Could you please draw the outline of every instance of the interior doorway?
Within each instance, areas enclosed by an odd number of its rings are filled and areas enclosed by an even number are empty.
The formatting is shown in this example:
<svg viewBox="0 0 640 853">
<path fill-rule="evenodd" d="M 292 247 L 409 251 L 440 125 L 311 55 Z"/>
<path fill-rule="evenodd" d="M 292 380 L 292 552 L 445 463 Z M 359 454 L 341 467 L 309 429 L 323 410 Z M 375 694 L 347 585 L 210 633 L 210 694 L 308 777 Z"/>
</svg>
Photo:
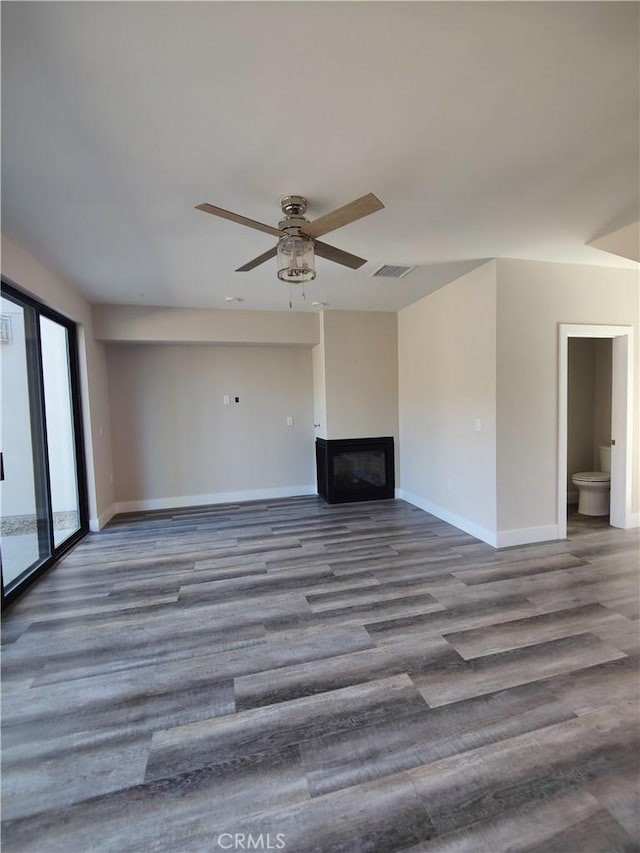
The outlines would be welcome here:
<svg viewBox="0 0 640 853">
<path fill-rule="evenodd" d="M 626 326 L 608 326 L 559 324 L 559 419 L 558 442 L 558 534 L 561 539 L 566 538 L 567 526 L 568 429 L 569 379 L 569 339 L 576 338 L 611 339 L 611 480 L 609 524 L 614 527 L 625 528 L 632 527 L 631 498 L 632 448 L 631 443 L 633 416 L 633 328 Z"/>
<path fill-rule="evenodd" d="M 597 518 L 609 525 L 611 432 L 612 410 L 611 404 L 612 384 L 612 338 L 568 337 L 567 479 L 568 531 L 574 529 L 576 522 L 587 522 L 589 517 Z"/>
</svg>

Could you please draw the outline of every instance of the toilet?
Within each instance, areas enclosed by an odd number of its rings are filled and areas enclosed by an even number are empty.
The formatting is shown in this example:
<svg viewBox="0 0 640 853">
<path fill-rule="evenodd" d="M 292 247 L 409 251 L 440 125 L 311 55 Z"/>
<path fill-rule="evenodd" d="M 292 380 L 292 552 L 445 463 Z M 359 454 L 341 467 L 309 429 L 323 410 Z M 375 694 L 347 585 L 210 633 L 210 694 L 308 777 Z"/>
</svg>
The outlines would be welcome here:
<svg viewBox="0 0 640 853">
<path fill-rule="evenodd" d="M 578 513 L 590 516 L 601 516 L 609 514 L 610 498 L 610 458 L 611 448 L 607 446 L 599 446 L 601 471 L 591 471 L 575 473 L 572 477 L 572 483 L 577 487 L 579 494 Z"/>
</svg>

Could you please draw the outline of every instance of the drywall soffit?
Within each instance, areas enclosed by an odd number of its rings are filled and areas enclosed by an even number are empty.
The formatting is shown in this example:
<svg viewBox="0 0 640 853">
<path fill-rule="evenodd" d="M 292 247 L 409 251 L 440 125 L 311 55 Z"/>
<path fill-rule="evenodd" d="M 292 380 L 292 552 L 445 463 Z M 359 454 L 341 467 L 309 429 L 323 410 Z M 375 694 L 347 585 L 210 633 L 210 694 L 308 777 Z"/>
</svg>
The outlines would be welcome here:
<svg viewBox="0 0 640 853">
<path fill-rule="evenodd" d="M 640 261 L 640 220 L 627 226 L 595 239 L 586 244 L 592 247 L 636 261 Z"/>
</svg>

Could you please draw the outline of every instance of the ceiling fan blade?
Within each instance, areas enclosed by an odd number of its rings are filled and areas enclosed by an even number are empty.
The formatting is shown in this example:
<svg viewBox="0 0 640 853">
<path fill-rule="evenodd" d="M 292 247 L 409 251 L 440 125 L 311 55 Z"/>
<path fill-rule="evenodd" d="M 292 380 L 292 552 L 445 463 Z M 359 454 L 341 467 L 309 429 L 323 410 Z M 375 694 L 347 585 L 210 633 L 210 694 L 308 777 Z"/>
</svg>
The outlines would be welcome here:
<svg viewBox="0 0 640 853">
<path fill-rule="evenodd" d="M 273 227 L 240 215 L 215 206 L 208 203 L 204 203 L 196 206 L 197 209 L 255 229 L 278 237 L 284 236 L 285 232 Z"/>
<path fill-rule="evenodd" d="M 321 236 L 331 231 L 350 223 L 384 208 L 384 204 L 373 194 L 369 193 L 313 221 L 309 225 L 305 225 L 304 232 L 307 236 L 314 238 Z"/>
<path fill-rule="evenodd" d="M 314 250 L 315 254 L 326 259 L 343 265 L 353 269 L 357 269 L 367 262 L 366 259 L 361 258 L 320 241 L 314 240 Z"/>
<path fill-rule="evenodd" d="M 236 272 L 241 271 L 249 271 L 253 269 L 268 260 L 276 256 L 277 251 L 277 247 L 274 247 L 267 251 L 235 270 Z"/>
</svg>

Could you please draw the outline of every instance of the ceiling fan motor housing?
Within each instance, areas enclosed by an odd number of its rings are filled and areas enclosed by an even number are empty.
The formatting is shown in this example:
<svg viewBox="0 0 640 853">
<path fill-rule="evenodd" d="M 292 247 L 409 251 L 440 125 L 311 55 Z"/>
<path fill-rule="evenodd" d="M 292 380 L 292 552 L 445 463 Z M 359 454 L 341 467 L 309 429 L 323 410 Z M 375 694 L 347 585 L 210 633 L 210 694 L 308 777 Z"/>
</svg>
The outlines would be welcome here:
<svg viewBox="0 0 640 853">
<path fill-rule="evenodd" d="M 306 210 L 306 201 L 305 197 L 292 195 L 281 198 L 281 208 L 286 217 L 278 223 L 279 230 L 284 231 L 289 234 L 299 235 L 304 226 L 308 224 L 308 220 L 303 215 Z"/>
<path fill-rule="evenodd" d="M 307 202 L 306 198 L 298 195 L 289 195 L 281 198 L 280 202 L 283 213 L 288 216 L 301 216 L 306 212 L 307 206 Z"/>
<path fill-rule="evenodd" d="M 304 231 L 304 226 L 309 224 L 308 220 L 303 217 L 288 216 L 280 221 L 278 224 L 278 229 L 289 234 L 298 234 Z"/>
</svg>

